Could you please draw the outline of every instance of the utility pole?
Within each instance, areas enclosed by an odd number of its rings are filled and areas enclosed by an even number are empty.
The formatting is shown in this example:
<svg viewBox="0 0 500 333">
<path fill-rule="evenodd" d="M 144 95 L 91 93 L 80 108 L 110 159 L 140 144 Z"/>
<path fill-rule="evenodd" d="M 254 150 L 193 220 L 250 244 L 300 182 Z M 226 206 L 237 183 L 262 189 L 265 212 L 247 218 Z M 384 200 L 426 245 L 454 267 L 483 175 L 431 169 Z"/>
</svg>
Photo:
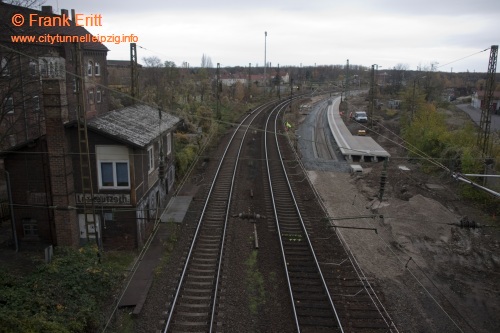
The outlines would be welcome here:
<svg viewBox="0 0 500 333">
<path fill-rule="evenodd" d="M 345 92 L 345 99 L 347 100 L 349 96 L 349 63 L 349 59 L 347 59 L 346 71 L 346 75 Z"/>
<path fill-rule="evenodd" d="M 221 119 L 220 108 L 220 98 L 219 94 L 220 86 L 220 63 L 217 63 L 216 76 L 216 116 L 219 121 Z"/>
<path fill-rule="evenodd" d="M 369 115 L 370 123 L 370 128 L 373 128 L 373 116 L 374 112 L 375 94 L 375 65 L 372 65 L 371 71 L 371 75 L 370 94 L 370 117 Z"/>
<path fill-rule="evenodd" d="M 281 95 L 280 91 L 281 91 L 280 85 L 281 81 L 280 70 L 279 63 L 278 65 L 277 80 L 278 92 L 277 90 L 278 99 L 281 100 Z"/>
<path fill-rule="evenodd" d="M 249 63 L 248 74 L 248 86 L 249 94 L 250 96 L 251 80 L 251 63 Z"/>
<path fill-rule="evenodd" d="M 133 102 L 135 105 L 135 100 L 139 98 L 138 77 L 138 71 L 137 52 L 136 43 L 131 43 L 130 46 L 130 50 L 131 72 L 131 95 L 133 98 Z"/>
<path fill-rule="evenodd" d="M 267 58 L 267 31 L 265 31 L 265 44 L 264 61 L 264 91 L 266 90 L 267 82 L 267 77 L 266 73 L 267 61 L 266 56 Z"/>
</svg>

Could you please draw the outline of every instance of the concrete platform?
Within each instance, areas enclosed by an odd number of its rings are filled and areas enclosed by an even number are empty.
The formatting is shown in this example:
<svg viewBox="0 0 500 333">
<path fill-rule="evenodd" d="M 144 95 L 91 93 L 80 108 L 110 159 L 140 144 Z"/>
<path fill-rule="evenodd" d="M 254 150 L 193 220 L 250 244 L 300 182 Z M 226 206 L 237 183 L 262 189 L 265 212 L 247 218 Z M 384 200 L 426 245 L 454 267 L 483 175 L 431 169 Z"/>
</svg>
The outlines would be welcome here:
<svg viewBox="0 0 500 333">
<path fill-rule="evenodd" d="M 138 261 L 128 286 L 119 302 L 118 307 L 133 307 L 132 314 L 137 315 L 140 313 L 145 302 L 150 288 L 153 281 L 154 270 L 159 263 L 163 254 L 163 242 L 168 238 L 167 229 L 167 225 L 160 223 L 157 230 L 154 238 Z"/>
<path fill-rule="evenodd" d="M 380 159 L 390 158 L 390 154 L 385 150 L 369 136 L 354 136 L 348 129 L 339 113 L 340 97 L 337 97 L 332 104 L 328 106 L 327 114 L 328 118 L 328 124 L 337 143 L 341 152 L 349 162 L 357 161 L 366 162 L 372 161 L 376 162 Z"/>
<path fill-rule="evenodd" d="M 132 314 L 139 315 L 145 302 L 154 277 L 154 271 L 163 256 L 164 249 L 164 245 L 168 238 L 167 223 L 159 223 L 154 237 L 149 245 L 147 245 L 145 251 L 136 264 L 133 269 L 134 271 L 129 283 L 122 297 L 119 302 L 118 307 L 133 307 Z M 161 222 L 171 222 L 182 223 L 191 202 L 196 194 L 197 187 L 188 187 L 179 192 L 188 195 L 176 196 L 171 198 L 165 210 L 160 217 Z"/>
<path fill-rule="evenodd" d="M 191 202 L 194 196 L 177 196 L 172 198 L 168 205 L 166 210 L 163 213 L 160 218 L 162 222 L 171 222 L 182 223 Z"/>
</svg>

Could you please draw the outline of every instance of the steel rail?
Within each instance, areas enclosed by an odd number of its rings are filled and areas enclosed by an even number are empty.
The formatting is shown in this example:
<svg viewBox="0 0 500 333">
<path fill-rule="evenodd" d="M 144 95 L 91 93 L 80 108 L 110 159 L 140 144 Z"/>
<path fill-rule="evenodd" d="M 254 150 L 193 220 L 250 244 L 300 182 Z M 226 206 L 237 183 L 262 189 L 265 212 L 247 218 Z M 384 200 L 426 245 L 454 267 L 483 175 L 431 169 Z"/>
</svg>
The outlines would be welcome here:
<svg viewBox="0 0 500 333">
<path fill-rule="evenodd" d="M 243 124 L 249 117 L 253 116 L 250 123 L 256 118 L 258 114 L 264 110 L 274 102 L 268 102 L 246 116 L 238 125 L 238 126 L 234 131 L 224 151 L 209 189 L 206 200 L 199 219 L 197 225 L 183 268 L 169 312 L 163 333 L 167 333 L 172 321 L 173 316 L 185 278 L 192 256 L 194 247 L 195 247 L 202 224 L 209 202 L 221 169 L 228 151 L 231 146 L 236 135 L 239 131 Z M 215 308 L 218 285 L 222 259 L 224 238 L 221 238 L 221 249 L 219 257 L 219 262 L 216 277 L 216 282 L 214 286 L 214 295 L 211 306 L 212 309 L 211 314 L 210 332 L 212 332 L 215 313 Z M 231 194 L 234 183 L 235 174 L 238 163 L 239 155 L 241 151 L 242 144 L 250 126 L 247 126 L 241 141 L 233 172 L 231 188 Z M 229 194 L 226 210 L 226 215 L 223 228 L 223 237 L 225 237 L 225 231 L 229 214 L 227 214 L 230 206 L 231 198 Z"/>
<path fill-rule="evenodd" d="M 285 269 L 287 282 L 292 305 L 294 319 L 297 330 L 297 332 L 301 332 L 301 329 L 295 303 L 295 299 L 292 287 L 290 276 L 288 269 L 287 262 L 279 221 L 278 213 L 276 205 L 271 176 L 269 161 L 269 152 L 267 136 L 268 132 L 268 126 L 272 115 L 276 110 L 276 114 L 274 122 L 274 129 L 275 141 L 278 152 L 281 165 L 287 184 L 290 195 L 293 200 L 294 206 L 300 221 L 301 227 L 303 231 L 313 258 L 319 276 L 321 280 L 322 286 L 339 327 L 340 331 L 344 332 L 340 320 L 324 277 L 322 273 L 321 268 L 316 256 L 301 214 L 287 174 L 285 166 L 282 159 L 283 158 L 279 147 L 277 126 L 279 115 L 285 107 L 287 105 L 282 105 L 276 107 L 269 115 L 266 122 L 265 131 L 265 150 L 266 162 L 268 173 L 268 178 L 270 189 L 270 193 L 273 204 L 273 210 L 275 215 L 277 231 L 280 236 L 280 246 L 282 254 L 283 262 Z"/>
</svg>

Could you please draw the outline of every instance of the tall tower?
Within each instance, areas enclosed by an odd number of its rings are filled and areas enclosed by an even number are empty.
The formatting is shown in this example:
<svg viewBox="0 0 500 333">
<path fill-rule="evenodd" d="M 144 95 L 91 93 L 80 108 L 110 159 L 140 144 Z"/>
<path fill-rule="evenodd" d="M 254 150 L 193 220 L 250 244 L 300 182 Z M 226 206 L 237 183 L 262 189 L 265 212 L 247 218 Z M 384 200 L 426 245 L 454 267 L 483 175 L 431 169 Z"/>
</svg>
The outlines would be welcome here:
<svg viewBox="0 0 500 333">
<path fill-rule="evenodd" d="M 490 131 L 493 96 L 495 89 L 495 79 L 498 50 L 498 45 L 492 45 L 490 49 L 490 56 L 486 83 L 484 96 L 482 102 L 481 109 L 482 111 L 480 121 L 480 130 L 478 134 L 478 140 L 477 145 L 482 151 L 483 157 L 488 157 L 491 152 Z"/>
</svg>

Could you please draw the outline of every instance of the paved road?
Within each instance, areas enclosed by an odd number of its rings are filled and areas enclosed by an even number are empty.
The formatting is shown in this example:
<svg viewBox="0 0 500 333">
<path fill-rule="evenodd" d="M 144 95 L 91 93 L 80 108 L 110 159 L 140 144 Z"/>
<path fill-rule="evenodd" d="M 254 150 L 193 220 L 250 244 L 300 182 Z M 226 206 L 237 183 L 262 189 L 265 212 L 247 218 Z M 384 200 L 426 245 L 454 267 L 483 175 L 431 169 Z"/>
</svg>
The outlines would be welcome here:
<svg viewBox="0 0 500 333">
<path fill-rule="evenodd" d="M 479 125 L 481 116 L 481 110 L 474 108 L 469 104 L 461 104 L 456 106 L 465 112 L 466 112 L 477 125 Z M 499 131 L 500 129 L 500 115 L 496 114 L 497 115 L 493 114 L 491 116 L 491 126 L 490 124 L 491 131 Z"/>
</svg>

